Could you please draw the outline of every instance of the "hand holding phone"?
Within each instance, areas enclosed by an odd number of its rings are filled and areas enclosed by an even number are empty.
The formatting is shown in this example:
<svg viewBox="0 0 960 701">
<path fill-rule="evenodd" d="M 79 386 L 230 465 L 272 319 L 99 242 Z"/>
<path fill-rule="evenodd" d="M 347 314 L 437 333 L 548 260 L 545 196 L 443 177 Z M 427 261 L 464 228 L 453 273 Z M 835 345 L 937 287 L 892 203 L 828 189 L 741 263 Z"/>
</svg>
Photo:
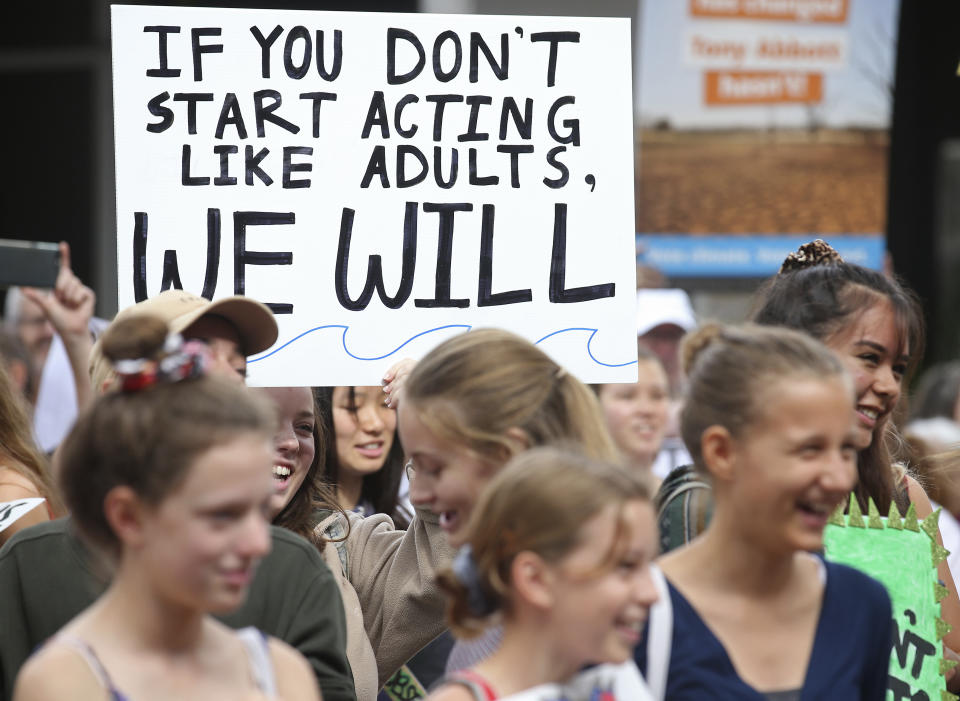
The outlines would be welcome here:
<svg viewBox="0 0 960 701">
<path fill-rule="evenodd" d="M 59 266 L 52 292 L 44 291 L 29 287 L 23 287 L 22 292 L 25 297 L 41 307 L 63 341 L 74 378 L 77 396 L 77 406 L 81 409 L 89 404 L 93 397 L 87 365 L 93 342 L 89 327 L 93 314 L 96 297 L 92 289 L 83 284 L 71 269 L 69 244 L 62 242 L 58 246 Z"/>
<path fill-rule="evenodd" d="M 24 296 L 40 306 L 65 343 L 70 343 L 73 338 L 86 342 L 89 338 L 89 323 L 94 311 L 95 293 L 80 280 L 72 271 L 69 245 L 65 241 L 58 244 L 58 270 L 54 280 L 52 293 L 26 287 L 22 289 Z"/>
<path fill-rule="evenodd" d="M 51 288 L 55 285 L 60 268 L 61 257 L 60 248 L 56 243 L 0 239 L 0 286 L 26 285 L 38 287 Z"/>
</svg>

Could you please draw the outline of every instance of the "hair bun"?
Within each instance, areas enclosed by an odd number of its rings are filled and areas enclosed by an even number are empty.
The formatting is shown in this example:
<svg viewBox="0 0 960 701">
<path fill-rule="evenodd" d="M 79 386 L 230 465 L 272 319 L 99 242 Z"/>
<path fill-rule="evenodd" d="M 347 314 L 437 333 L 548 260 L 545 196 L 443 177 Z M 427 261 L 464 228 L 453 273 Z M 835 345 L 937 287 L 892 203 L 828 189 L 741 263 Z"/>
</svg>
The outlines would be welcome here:
<svg viewBox="0 0 960 701">
<path fill-rule="evenodd" d="M 706 323 L 685 337 L 681 346 L 681 360 L 684 373 L 689 376 L 697 358 L 723 334 L 725 329 L 722 325 L 715 323 Z"/>
<path fill-rule="evenodd" d="M 834 248 L 820 238 L 810 242 L 801 245 L 796 252 L 792 252 L 786 257 L 777 274 L 824 265 L 839 264 L 845 262 Z"/>
<path fill-rule="evenodd" d="M 101 339 L 102 352 L 113 364 L 121 360 L 155 358 L 163 349 L 169 330 L 165 321 L 158 317 L 147 315 L 137 315 L 137 316 L 119 320 L 111 324 Z"/>
</svg>

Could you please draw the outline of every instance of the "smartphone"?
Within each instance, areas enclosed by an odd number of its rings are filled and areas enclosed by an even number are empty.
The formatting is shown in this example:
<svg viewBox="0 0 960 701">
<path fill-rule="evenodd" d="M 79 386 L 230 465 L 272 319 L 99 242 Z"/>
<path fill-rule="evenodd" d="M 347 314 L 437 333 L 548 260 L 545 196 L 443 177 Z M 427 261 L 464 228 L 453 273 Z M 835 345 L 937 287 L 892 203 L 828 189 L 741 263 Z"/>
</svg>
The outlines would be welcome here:
<svg viewBox="0 0 960 701">
<path fill-rule="evenodd" d="M 15 285 L 49 288 L 54 287 L 58 275 L 60 263 L 59 245 L 54 243 L 4 239 L 0 239 L 0 285 L 5 287 Z"/>
</svg>

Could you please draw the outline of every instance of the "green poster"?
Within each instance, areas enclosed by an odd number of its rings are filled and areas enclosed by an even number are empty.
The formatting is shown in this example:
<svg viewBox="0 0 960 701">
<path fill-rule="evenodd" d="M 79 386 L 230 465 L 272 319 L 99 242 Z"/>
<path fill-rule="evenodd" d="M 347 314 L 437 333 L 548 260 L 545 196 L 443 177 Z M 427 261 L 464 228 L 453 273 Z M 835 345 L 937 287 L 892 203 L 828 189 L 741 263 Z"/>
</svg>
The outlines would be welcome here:
<svg viewBox="0 0 960 701">
<path fill-rule="evenodd" d="M 892 505 L 888 519 L 880 516 L 874 503 L 870 500 L 868 514 L 864 516 L 855 498 L 851 496 L 849 514 L 844 516 L 842 506 L 831 518 L 824 534 L 824 551 L 827 559 L 857 568 L 884 584 L 891 598 L 894 624 L 894 644 L 890 661 L 887 700 L 940 701 L 954 700 L 958 697 L 946 691 L 943 672 L 955 664 L 943 661 L 941 638 L 951 629 L 940 617 L 940 601 L 948 592 L 938 581 L 936 565 L 949 553 L 935 541 L 939 510 L 919 523 L 912 504 L 903 518 Z"/>
</svg>

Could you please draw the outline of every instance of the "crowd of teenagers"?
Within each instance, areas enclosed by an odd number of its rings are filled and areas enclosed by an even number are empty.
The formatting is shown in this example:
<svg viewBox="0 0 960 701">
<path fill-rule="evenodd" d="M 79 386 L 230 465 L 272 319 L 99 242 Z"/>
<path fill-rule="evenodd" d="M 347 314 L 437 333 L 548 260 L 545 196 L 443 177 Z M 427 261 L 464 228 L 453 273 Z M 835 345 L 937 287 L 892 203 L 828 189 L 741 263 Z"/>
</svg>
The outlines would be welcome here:
<svg viewBox="0 0 960 701">
<path fill-rule="evenodd" d="M 894 423 L 907 419 L 900 400 L 924 350 L 923 314 L 914 295 L 893 277 L 843 261 L 825 242 L 803 245 L 759 292 L 751 318 L 737 325 L 683 323 L 670 344 L 643 343 L 652 326 L 640 323 L 637 383 L 586 386 L 533 344 L 509 332 L 486 327 L 451 337 L 420 359 L 386 367 L 382 386 L 247 388 L 246 360 L 277 341 L 277 327 L 269 308 L 245 296 L 211 300 L 170 289 L 120 312 L 101 334 L 92 334 L 93 293 L 71 273 L 67 249 L 55 290 L 23 290 L 8 299 L 0 365 L 0 503 L 45 500 L 0 531 L 0 699 L 272 699 L 489 701 L 554 684 L 569 698 L 793 700 L 886 698 L 893 633 L 891 605 L 885 586 L 860 571 L 823 558 L 823 536 L 829 517 L 853 495 L 860 508 L 928 517 L 934 509 L 925 487 L 947 508 L 941 522 L 948 533 L 951 489 L 921 475 L 932 455 L 955 446 L 960 430 L 937 443 L 921 427 L 903 441 Z M 66 359 L 72 415 L 55 450 L 36 445 L 38 388 L 55 351 Z M 960 602 L 948 562 L 939 564 L 947 660 L 960 650 Z M 671 437 L 689 464 L 658 470 Z M 925 403 L 959 415 L 957 374 L 950 396 Z"/>
</svg>

